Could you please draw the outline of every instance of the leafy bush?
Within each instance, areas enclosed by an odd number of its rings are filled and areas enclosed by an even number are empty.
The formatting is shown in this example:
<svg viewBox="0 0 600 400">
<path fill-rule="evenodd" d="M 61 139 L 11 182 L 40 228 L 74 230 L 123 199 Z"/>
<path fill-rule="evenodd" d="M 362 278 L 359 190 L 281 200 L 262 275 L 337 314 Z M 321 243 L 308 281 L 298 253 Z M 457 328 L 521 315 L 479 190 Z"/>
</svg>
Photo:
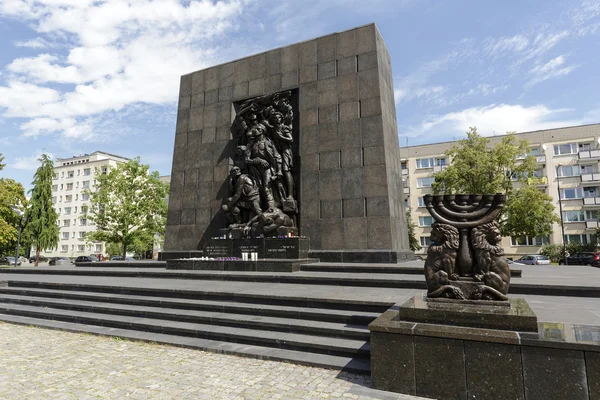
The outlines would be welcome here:
<svg viewBox="0 0 600 400">
<path fill-rule="evenodd" d="M 543 246 L 542 246 L 540 250 L 540 254 L 545 256 L 553 262 L 557 263 L 562 256 L 563 254 L 563 246 L 558 244 L 547 244 Z"/>
</svg>

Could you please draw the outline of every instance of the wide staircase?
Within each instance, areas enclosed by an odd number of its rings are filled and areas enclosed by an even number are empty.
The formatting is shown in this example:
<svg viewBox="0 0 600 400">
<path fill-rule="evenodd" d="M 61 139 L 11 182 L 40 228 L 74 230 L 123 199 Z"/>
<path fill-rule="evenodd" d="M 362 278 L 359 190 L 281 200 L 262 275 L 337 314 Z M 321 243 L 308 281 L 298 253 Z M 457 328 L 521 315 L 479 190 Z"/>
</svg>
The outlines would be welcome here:
<svg viewBox="0 0 600 400">
<path fill-rule="evenodd" d="M 0 283 L 0 321 L 97 334 L 176 345 L 216 352 L 283 361 L 368 374 L 370 370 L 370 353 L 368 324 L 391 306 L 394 302 L 353 300 L 330 298 L 313 298 L 302 296 L 274 294 L 265 289 L 264 294 L 215 291 L 205 287 L 215 279 L 235 281 L 239 274 L 220 274 L 192 271 L 177 273 L 145 268 L 139 270 L 112 268 L 49 268 L 40 269 L 20 269 L 0 270 L 0 274 L 6 273 Z M 205 285 L 196 290 L 174 288 L 169 284 L 179 279 L 194 280 Z M 257 274 L 256 279 L 269 285 L 292 287 L 285 279 L 265 280 L 266 274 Z M 141 284 L 151 278 L 154 287 L 148 288 Z M 96 282 L 100 278 L 111 278 L 112 284 Z M 327 286 L 321 282 L 318 290 L 327 291 Z M 297 283 L 310 284 L 314 279 Z M 135 286 L 126 282 L 137 281 Z"/>
<path fill-rule="evenodd" d="M 0 269 L 0 321 L 169 344 L 217 352 L 290 362 L 368 374 L 370 370 L 370 350 L 368 324 L 396 303 L 425 290 L 422 262 L 395 264 L 363 264 L 317 263 L 303 265 L 300 272 L 292 273 L 279 273 L 224 271 L 193 271 L 167 270 L 164 263 L 111 263 L 86 266 Z M 519 284 L 521 271 L 513 270 L 513 291 L 535 292 L 541 289 Z"/>
</svg>

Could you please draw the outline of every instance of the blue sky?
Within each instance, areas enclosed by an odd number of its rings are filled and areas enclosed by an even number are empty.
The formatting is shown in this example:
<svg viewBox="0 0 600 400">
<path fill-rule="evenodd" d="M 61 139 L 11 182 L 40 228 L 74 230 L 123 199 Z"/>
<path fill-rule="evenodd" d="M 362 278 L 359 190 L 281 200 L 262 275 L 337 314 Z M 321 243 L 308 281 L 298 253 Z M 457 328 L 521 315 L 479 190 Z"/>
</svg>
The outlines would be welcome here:
<svg viewBox="0 0 600 400">
<path fill-rule="evenodd" d="M 129 157 L 138 156 L 163 176 L 170 173 L 176 114 L 179 75 L 273 48 L 373 22 L 377 23 L 392 57 L 400 144 L 413 145 L 460 138 L 469 126 L 477 126 L 484 135 L 600 122 L 600 73 L 600 0 L 457 1 L 429 0 L 223 0 L 219 2 L 203 0 L 0 0 L 0 149 L 7 165 L 0 176 L 16 179 L 29 188 L 38 155 L 44 152 L 60 158 L 101 150 Z"/>
</svg>

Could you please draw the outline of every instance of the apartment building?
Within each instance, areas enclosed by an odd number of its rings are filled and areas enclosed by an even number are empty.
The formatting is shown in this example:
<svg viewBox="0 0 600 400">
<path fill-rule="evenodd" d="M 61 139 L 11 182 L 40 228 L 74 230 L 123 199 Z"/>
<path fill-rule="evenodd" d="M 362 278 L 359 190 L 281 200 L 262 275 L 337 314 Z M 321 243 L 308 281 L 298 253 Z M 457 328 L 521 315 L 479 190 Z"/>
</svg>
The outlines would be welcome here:
<svg viewBox="0 0 600 400">
<path fill-rule="evenodd" d="M 595 230 L 600 224 L 600 124 L 585 125 L 520 133 L 516 134 L 517 138 L 527 140 L 530 146 L 529 154 L 536 157 L 538 167 L 533 181 L 539 189 L 551 196 L 557 215 L 561 205 L 565 242 L 596 242 Z M 434 192 L 430 189 L 436 173 L 447 167 L 451 162 L 445 155 L 446 151 L 451 148 L 454 142 L 444 142 L 432 144 L 404 147 L 400 149 L 406 206 L 411 208 L 413 221 L 416 225 L 415 234 L 423 249 L 416 253 L 425 254 L 429 245 L 432 220 L 424 205 L 423 196 Z M 537 253 L 542 245 L 546 243 L 563 244 L 561 224 L 555 224 L 553 233 L 548 237 L 504 238 L 502 244 L 508 257 L 519 257 L 523 255 Z M 490 137 L 492 145 L 499 142 L 503 136 Z"/>
<path fill-rule="evenodd" d="M 95 225 L 90 221 L 80 217 L 87 212 L 89 197 L 84 193 L 86 189 L 93 187 L 99 174 L 106 174 L 110 168 L 121 162 L 128 162 L 128 158 L 98 151 L 92 153 L 63 159 L 58 158 L 55 162 L 54 175 L 52 190 L 54 207 L 59 215 L 58 224 L 60 228 L 58 248 L 41 253 L 47 257 L 54 257 L 58 256 L 73 257 L 84 255 L 106 253 L 105 243 L 99 241 L 89 244 L 84 240 L 85 234 L 96 229 Z"/>
</svg>

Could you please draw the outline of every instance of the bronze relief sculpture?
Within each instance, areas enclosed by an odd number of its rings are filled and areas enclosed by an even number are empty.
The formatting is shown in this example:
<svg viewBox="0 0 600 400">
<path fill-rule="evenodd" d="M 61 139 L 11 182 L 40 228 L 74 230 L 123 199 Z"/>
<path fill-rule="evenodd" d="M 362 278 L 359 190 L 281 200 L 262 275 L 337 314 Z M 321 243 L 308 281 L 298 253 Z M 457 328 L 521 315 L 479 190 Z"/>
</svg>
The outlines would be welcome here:
<svg viewBox="0 0 600 400">
<path fill-rule="evenodd" d="M 503 301 L 508 300 L 507 296 L 510 280 L 510 269 L 501 246 L 501 237 L 497 218 L 506 200 L 505 194 L 491 195 L 426 195 L 424 199 L 427 209 L 436 221 L 432 226 L 431 240 L 432 244 L 428 250 L 428 256 L 425 263 L 425 275 L 429 298 L 446 298 L 462 300 L 490 300 Z"/>
<path fill-rule="evenodd" d="M 230 194 L 222 208 L 227 218 L 228 230 L 237 232 L 235 237 L 288 235 L 295 232 L 297 208 L 294 177 L 293 129 L 294 113 L 290 102 L 291 92 L 287 91 L 270 95 L 262 96 L 247 100 L 240 105 L 231 129 L 235 146 L 234 166 L 230 172 L 229 180 Z"/>
</svg>

